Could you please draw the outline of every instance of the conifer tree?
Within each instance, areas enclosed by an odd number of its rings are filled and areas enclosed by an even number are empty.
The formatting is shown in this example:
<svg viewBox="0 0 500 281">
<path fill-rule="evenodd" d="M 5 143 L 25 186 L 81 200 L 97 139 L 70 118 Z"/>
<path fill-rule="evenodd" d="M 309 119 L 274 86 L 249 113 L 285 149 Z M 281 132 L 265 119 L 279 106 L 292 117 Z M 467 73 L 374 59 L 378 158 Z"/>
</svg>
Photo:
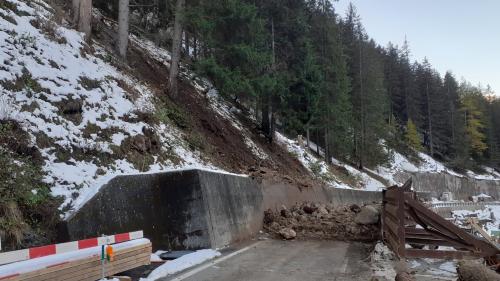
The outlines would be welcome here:
<svg viewBox="0 0 500 281">
<path fill-rule="evenodd" d="M 422 148 L 421 143 L 420 137 L 418 133 L 416 125 L 415 125 L 411 119 L 408 119 L 406 127 L 406 132 L 405 136 L 406 142 L 408 146 L 416 151 L 421 151 Z"/>
</svg>

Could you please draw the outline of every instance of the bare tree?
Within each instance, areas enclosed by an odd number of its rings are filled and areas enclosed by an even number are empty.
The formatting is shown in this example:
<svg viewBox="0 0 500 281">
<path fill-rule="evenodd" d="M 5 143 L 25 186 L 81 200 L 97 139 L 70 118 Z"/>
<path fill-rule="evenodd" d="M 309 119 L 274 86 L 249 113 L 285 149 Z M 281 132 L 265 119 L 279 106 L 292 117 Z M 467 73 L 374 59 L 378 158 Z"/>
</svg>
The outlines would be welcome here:
<svg viewBox="0 0 500 281">
<path fill-rule="evenodd" d="M 174 25 L 174 32 L 172 46 L 172 56 L 170 68 L 169 85 L 170 94 L 173 98 L 177 96 L 177 83 L 179 68 L 180 57 L 181 53 L 183 21 L 183 14 L 184 10 L 185 0 L 177 0 L 176 5 Z"/>
<path fill-rule="evenodd" d="M 90 39 L 91 31 L 92 9 L 92 0 L 72 0 L 73 16 L 73 22 L 78 31 L 85 33 L 86 40 Z"/>
<path fill-rule="evenodd" d="M 80 14 L 80 0 L 72 0 L 73 18 L 73 22 L 75 25 L 76 26 L 78 25 L 78 21 Z"/>
<path fill-rule="evenodd" d="M 129 26 L 129 0 L 120 0 L 119 3 L 119 19 L 118 17 L 119 22 L 118 43 L 118 47 L 119 55 L 124 59 L 126 59 L 126 55 L 128 46 Z"/>
</svg>

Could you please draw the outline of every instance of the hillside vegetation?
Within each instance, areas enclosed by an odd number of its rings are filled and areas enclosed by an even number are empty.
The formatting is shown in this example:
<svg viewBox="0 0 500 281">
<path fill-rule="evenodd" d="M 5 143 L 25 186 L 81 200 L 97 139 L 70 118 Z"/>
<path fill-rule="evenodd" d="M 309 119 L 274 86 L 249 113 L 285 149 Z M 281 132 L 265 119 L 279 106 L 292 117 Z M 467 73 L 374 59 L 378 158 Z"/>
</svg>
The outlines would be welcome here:
<svg viewBox="0 0 500 281">
<path fill-rule="evenodd" d="M 238 101 L 252 109 L 263 133 L 269 139 L 273 138 L 272 132 L 277 128 L 291 135 L 301 134 L 325 148 L 327 162 L 331 156 L 348 161 L 358 167 L 373 167 L 388 161 L 388 155 L 381 140 L 385 140 L 387 145 L 405 154 L 415 154 L 419 150 L 439 159 L 457 171 L 469 169 L 481 170 L 481 165 L 499 167 L 499 123 L 500 103 L 489 89 L 472 85 L 466 81 L 458 82 L 451 71 L 441 76 L 428 61 L 412 62 L 409 42 L 400 47 L 389 43 L 386 47 L 377 44 L 366 32 L 354 6 L 350 7 L 346 15 L 339 15 L 331 1 L 302 0 L 286 1 L 277 0 L 267 1 L 230 0 L 226 1 L 186 1 L 182 59 L 201 75 L 210 78 L 223 96 Z M 160 44 L 169 44 L 175 15 L 174 0 L 145 7 L 135 8 L 132 13 L 135 32 L 152 35 Z M 94 3 L 111 16 L 116 16 L 117 4 L 99 0 Z M 138 1 L 145 4 L 149 1 Z"/>
<path fill-rule="evenodd" d="M 443 79 L 426 63 L 409 63 L 408 48 L 382 48 L 367 38 L 353 7 L 345 19 L 337 15 L 327 1 L 189 1 L 186 5 L 178 89 L 177 96 L 170 92 L 168 79 L 173 57 L 170 51 L 171 27 L 175 14 L 172 6 L 141 1 L 131 7 L 131 32 L 125 58 L 116 54 L 117 1 L 94 1 L 92 36 L 88 38 L 74 29 L 68 1 L 6 0 L 0 2 L 0 234 L 8 249 L 44 244 L 54 240 L 57 222 L 71 215 L 96 194 L 103 185 L 117 175 L 160 172 L 178 169 L 198 168 L 245 175 L 261 180 L 287 183 L 293 188 L 305 188 L 315 185 L 380 191 L 386 185 L 402 184 L 393 178 L 395 172 L 443 172 L 484 179 L 499 179 L 500 175 L 486 165 L 496 168 L 497 100 L 484 95 L 484 90 L 465 83 L 459 85 L 450 73 Z M 297 135 L 304 135 L 304 144 L 298 141 Z M 451 168 L 465 172 L 457 174 Z"/>
</svg>

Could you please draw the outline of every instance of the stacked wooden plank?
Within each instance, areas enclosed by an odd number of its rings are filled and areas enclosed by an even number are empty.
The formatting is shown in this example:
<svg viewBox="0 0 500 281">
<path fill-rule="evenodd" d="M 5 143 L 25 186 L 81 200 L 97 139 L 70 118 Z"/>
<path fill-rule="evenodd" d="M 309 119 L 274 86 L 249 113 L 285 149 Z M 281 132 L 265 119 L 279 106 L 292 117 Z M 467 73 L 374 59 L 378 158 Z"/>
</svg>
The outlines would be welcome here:
<svg viewBox="0 0 500 281">
<path fill-rule="evenodd" d="M 0 277 L 1 281 L 26 280 L 49 280 L 53 281 L 72 280 L 84 280 L 93 281 L 101 279 L 103 267 L 101 263 L 100 247 L 90 248 L 91 254 L 81 258 L 72 258 L 68 261 L 61 261 L 51 265 L 36 269 L 34 265 L 34 270 L 30 271 L 22 270 L 22 272 L 15 275 Z M 141 266 L 150 264 L 150 258 L 152 251 L 152 246 L 148 239 L 138 239 L 138 240 L 115 244 L 114 258 L 110 261 L 106 261 L 104 267 L 104 276 L 109 276 Z M 21 263 L 26 263 L 26 267 L 32 264 L 36 265 L 37 260 L 22 261 Z M 40 260 L 45 258 L 38 258 Z"/>
</svg>

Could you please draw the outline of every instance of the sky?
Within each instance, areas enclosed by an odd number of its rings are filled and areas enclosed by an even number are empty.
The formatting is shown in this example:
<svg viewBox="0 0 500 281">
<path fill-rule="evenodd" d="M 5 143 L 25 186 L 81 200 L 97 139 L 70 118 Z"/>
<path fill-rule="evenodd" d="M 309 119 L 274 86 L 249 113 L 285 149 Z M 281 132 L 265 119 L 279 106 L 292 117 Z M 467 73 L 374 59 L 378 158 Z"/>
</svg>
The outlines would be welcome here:
<svg viewBox="0 0 500 281">
<path fill-rule="evenodd" d="M 480 82 L 483 87 L 489 84 L 496 93 L 500 96 L 500 1 L 496 0 L 340 0 L 333 4 L 338 14 L 345 16 L 350 1 L 354 4 L 369 36 L 382 46 L 387 46 L 388 41 L 401 47 L 406 35 L 412 54 L 412 60 L 422 61 L 424 57 L 443 75 L 446 71 L 451 70 L 459 81 L 463 78 L 476 85 Z"/>
</svg>

